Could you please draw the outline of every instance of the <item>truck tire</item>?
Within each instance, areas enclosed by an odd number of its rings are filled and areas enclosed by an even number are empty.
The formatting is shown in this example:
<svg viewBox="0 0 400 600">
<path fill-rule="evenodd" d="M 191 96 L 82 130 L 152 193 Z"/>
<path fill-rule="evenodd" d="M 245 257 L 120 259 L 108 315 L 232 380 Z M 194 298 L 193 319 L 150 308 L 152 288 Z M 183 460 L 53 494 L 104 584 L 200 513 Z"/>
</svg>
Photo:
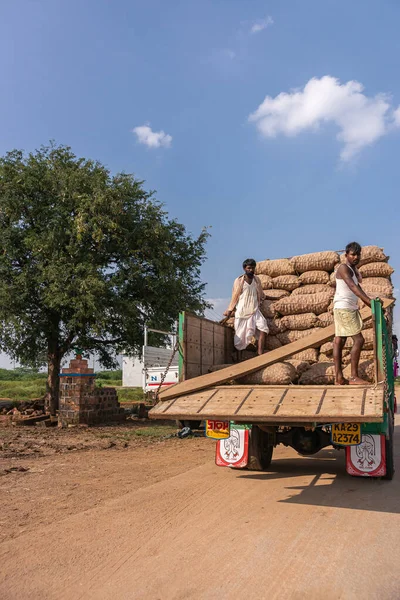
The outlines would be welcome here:
<svg viewBox="0 0 400 600">
<path fill-rule="evenodd" d="M 394 416 L 392 411 L 390 409 L 388 416 L 388 432 L 389 434 L 387 438 L 385 438 L 386 465 L 386 475 L 381 478 L 387 480 L 392 480 L 394 475 L 395 470 L 394 465 Z"/>
<path fill-rule="evenodd" d="M 270 466 L 273 452 L 273 444 L 270 435 L 255 425 L 253 425 L 249 437 L 249 447 L 248 462 L 247 466 L 248 470 L 257 471 L 265 470 Z"/>
</svg>

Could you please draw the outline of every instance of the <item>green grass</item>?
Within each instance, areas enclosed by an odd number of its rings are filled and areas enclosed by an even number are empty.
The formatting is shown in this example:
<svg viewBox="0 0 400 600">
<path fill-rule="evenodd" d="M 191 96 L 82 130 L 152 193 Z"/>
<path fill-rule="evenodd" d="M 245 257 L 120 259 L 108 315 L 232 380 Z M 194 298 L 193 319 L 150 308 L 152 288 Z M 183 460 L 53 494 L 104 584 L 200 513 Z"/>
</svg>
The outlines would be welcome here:
<svg viewBox="0 0 400 600">
<path fill-rule="evenodd" d="M 38 372 L 34 370 L 21 368 L 13 370 L 0 369 L 0 398 L 6 398 L 17 401 L 22 401 L 42 397 L 46 391 L 46 382 L 47 374 Z M 144 402 L 144 396 L 142 388 L 122 388 L 122 370 L 106 371 L 98 372 L 96 379 L 96 385 L 100 387 L 117 387 L 118 398 L 121 403 L 128 402 Z"/>
</svg>

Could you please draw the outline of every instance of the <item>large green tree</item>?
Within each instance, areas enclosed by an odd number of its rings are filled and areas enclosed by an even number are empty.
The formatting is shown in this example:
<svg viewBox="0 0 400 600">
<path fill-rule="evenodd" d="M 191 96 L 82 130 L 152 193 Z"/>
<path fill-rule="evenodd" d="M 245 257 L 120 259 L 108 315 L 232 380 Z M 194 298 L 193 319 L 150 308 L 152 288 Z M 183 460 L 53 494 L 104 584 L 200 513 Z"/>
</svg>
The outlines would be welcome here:
<svg viewBox="0 0 400 600">
<path fill-rule="evenodd" d="M 95 161 L 76 157 L 69 147 L 50 145 L 27 155 L 16 149 L 0 158 L 0 347 L 12 357 L 27 365 L 48 364 L 48 407 L 53 414 L 58 406 L 59 382 L 58 375 L 62 358 L 76 346 L 97 353 L 105 366 L 111 367 L 117 353 L 123 351 L 137 355 L 143 340 L 144 324 L 167 330 L 171 328 L 180 310 L 187 309 L 201 313 L 206 305 L 204 298 L 204 285 L 200 279 L 200 267 L 205 257 L 205 243 L 208 234 L 204 229 L 198 237 L 192 237 L 178 221 L 169 218 L 163 208 L 133 175 L 121 173 L 113 175 L 101 164 Z"/>
</svg>

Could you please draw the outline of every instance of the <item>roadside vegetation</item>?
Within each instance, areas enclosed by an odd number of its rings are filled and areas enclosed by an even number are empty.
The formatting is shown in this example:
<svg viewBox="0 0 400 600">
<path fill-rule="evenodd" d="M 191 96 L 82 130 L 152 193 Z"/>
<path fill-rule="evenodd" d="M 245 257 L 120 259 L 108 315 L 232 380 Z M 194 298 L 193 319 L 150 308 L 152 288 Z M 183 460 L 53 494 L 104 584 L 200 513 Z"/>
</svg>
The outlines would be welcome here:
<svg viewBox="0 0 400 600">
<path fill-rule="evenodd" d="M 18 401 L 24 401 L 43 397 L 46 392 L 46 385 L 47 373 L 37 371 L 37 370 L 25 368 L 17 368 L 12 370 L 6 369 L 0 369 L 0 398 Z M 128 402 L 142 402 L 144 397 L 142 388 L 122 388 L 122 370 L 114 370 L 112 371 L 101 371 L 97 373 L 96 381 L 96 385 L 100 387 L 116 387 L 119 401 L 123 403 Z"/>
</svg>

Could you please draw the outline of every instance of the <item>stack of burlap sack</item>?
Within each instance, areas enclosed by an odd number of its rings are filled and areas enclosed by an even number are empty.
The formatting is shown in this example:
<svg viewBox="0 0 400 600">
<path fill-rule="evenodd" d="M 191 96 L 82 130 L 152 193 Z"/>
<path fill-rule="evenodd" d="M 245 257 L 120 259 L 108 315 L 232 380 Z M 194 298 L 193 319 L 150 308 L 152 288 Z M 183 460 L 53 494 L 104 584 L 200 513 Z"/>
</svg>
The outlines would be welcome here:
<svg viewBox="0 0 400 600">
<path fill-rule="evenodd" d="M 256 272 L 261 281 L 266 298 L 261 307 L 261 311 L 267 319 L 270 332 L 266 339 L 266 351 L 270 351 L 309 335 L 316 329 L 325 327 L 333 324 L 333 298 L 335 291 L 335 270 L 345 259 L 345 255 L 332 251 L 324 251 L 285 259 L 265 260 L 257 263 Z M 293 355 L 283 363 L 273 365 L 246 377 L 238 383 L 250 383 L 279 384 L 298 383 L 306 385 L 334 383 L 333 342 L 327 342 L 317 349 L 308 349 Z M 371 298 L 393 298 L 393 288 L 390 277 L 393 271 L 382 248 L 375 246 L 363 246 L 359 268 L 363 279 L 362 288 Z M 364 326 L 365 344 L 361 355 L 359 375 L 363 378 L 373 382 L 373 341 L 372 320 Z M 350 376 L 350 352 L 353 340 L 348 339 L 343 352 L 344 374 Z M 389 325 L 391 328 L 391 313 L 389 313 Z M 365 305 L 360 301 L 359 308 Z M 229 322 L 233 327 L 233 318 Z"/>
</svg>

